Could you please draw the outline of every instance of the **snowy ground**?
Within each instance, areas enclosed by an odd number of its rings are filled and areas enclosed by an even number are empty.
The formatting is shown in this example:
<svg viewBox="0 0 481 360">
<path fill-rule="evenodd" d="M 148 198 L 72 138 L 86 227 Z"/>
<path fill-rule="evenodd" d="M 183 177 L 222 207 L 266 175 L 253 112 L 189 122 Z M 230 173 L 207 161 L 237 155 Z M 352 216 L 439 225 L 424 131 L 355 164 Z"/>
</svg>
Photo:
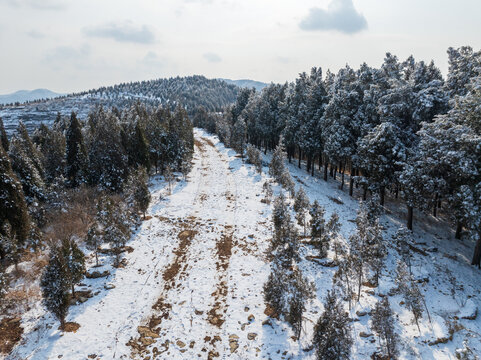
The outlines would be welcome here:
<svg viewBox="0 0 481 360">
<path fill-rule="evenodd" d="M 269 325 L 261 325 L 266 318 L 262 289 L 271 268 L 265 256 L 271 234 L 271 206 L 263 203 L 262 185 L 268 176 L 256 174 L 252 166 L 243 164 L 233 151 L 225 148 L 217 138 L 195 129 L 196 149 L 193 168 L 187 182 L 176 182 L 169 196 L 165 183 L 155 180 L 152 185 L 152 203 L 148 212 L 151 219 L 144 222 L 129 244 L 135 250 L 125 255 L 127 266 L 113 271 L 107 258 L 101 259 L 112 274 L 108 279 L 85 279 L 79 289 L 89 289 L 98 294 L 84 303 L 71 307 L 67 320 L 81 325 L 76 333 L 60 333 L 57 322 L 37 304 L 23 316 L 24 338 L 7 359 L 85 359 L 89 356 L 105 359 L 154 357 L 158 359 L 314 359 L 314 353 L 302 350 L 308 347 L 314 323 L 322 312 L 322 302 L 331 285 L 331 278 L 335 268 L 324 267 L 307 260 L 301 262 L 300 267 L 305 275 L 316 283 L 317 297 L 308 304 L 300 342 L 293 340 L 291 330 L 284 322 L 275 320 Z M 411 314 L 400 303 L 400 296 L 391 296 L 390 301 L 397 317 L 397 331 L 402 338 L 400 359 L 455 359 L 455 351 L 466 339 L 475 352 L 481 353 L 481 317 L 471 320 L 460 319 L 480 306 L 481 272 L 470 266 L 468 259 L 473 246 L 453 239 L 452 231 L 443 223 L 431 217 L 415 223 L 416 245 L 428 255 L 415 254 L 413 271 L 425 295 L 432 322 L 424 314 L 420 333 L 412 322 Z M 358 201 L 349 197 L 347 192 L 338 190 L 338 183 L 331 180 L 327 183 L 291 165 L 290 170 L 298 185 L 303 185 L 312 202 L 316 198 L 326 209 L 326 218 L 335 210 L 339 215 L 346 239 L 353 230 Z M 369 312 L 380 294 L 387 294 L 393 286 L 396 251 L 391 248 L 387 268 L 377 289 L 363 288 L 361 299 L 352 309 L 354 346 L 352 359 L 367 359 L 376 349 L 375 336 L 359 337 L 361 331 L 370 334 L 369 315 L 356 316 L 358 310 Z M 383 221 L 388 241 L 403 220 L 397 203 L 389 203 Z M 445 337 L 448 342 L 434 345 L 428 343 Z M 312 248 L 303 247 L 302 254 L 316 254 Z M 448 279 L 447 269 L 457 281 L 454 287 Z M 106 283 L 116 287 L 109 290 L 103 289 Z M 457 296 L 450 293 L 453 287 L 457 288 Z M 455 329 L 450 340 L 449 328 Z"/>
</svg>

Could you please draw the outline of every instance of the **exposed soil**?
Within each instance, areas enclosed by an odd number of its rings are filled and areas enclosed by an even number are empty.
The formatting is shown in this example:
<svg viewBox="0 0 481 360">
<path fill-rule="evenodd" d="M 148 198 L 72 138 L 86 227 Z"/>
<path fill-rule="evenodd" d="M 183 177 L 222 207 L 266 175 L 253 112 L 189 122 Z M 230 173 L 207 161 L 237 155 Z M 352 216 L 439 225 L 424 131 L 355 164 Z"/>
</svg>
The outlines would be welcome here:
<svg viewBox="0 0 481 360">
<path fill-rule="evenodd" d="M 18 318 L 4 318 L 0 323 L 0 354 L 7 354 L 11 352 L 16 343 L 20 341 L 23 333 L 23 329 L 20 324 L 22 319 Z"/>
</svg>

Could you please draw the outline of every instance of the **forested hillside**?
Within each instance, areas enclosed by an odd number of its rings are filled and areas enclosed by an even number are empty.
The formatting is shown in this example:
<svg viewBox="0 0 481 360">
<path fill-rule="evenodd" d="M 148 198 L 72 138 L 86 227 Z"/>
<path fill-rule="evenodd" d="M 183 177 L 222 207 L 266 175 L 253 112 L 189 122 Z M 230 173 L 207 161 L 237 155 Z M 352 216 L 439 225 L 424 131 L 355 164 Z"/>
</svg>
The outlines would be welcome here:
<svg viewBox="0 0 481 360">
<path fill-rule="evenodd" d="M 125 83 L 113 86 L 109 86 L 38 102 L 28 102 L 24 104 L 12 104 L 8 106 L 0 106 L 0 115 L 3 119 L 7 133 L 11 134 L 17 126 L 19 121 L 23 121 L 29 131 L 42 123 L 49 125 L 55 120 L 56 114 L 67 115 L 72 111 L 76 112 L 80 119 L 84 119 L 96 107 L 101 105 L 106 108 L 116 107 L 121 110 L 133 106 L 139 101 L 150 106 L 162 106 L 174 110 L 180 103 L 190 115 L 196 107 L 201 106 L 213 112 L 221 111 L 225 107 L 231 104 L 235 101 L 239 87 L 215 79 L 211 80 L 201 76 L 189 76 L 138 82 Z"/>
</svg>

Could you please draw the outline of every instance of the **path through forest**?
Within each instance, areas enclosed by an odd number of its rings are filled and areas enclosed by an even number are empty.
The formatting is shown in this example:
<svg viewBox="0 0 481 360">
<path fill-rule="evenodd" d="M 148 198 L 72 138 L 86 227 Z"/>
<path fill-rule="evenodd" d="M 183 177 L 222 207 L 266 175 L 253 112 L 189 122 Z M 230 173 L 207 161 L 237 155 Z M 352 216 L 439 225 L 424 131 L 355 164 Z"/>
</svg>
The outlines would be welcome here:
<svg viewBox="0 0 481 360">
<path fill-rule="evenodd" d="M 86 287 L 100 293 L 83 304 L 72 306 L 67 320 L 79 323 L 81 328 L 75 333 L 60 334 L 51 316 L 39 309 L 31 317 L 31 329 L 26 329 L 27 335 L 22 345 L 12 354 L 12 358 L 59 358 L 78 359 L 96 356 L 100 358 L 144 358 L 149 355 L 161 359 L 208 359 L 223 358 L 242 359 L 260 356 L 262 344 L 262 321 L 265 317 L 262 286 L 270 272 L 263 255 L 268 245 L 270 207 L 261 202 L 263 178 L 248 167 L 242 166 L 242 161 L 202 131 L 196 130 L 193 168 L 186 182 L 178 182 L 173 186 L 172 194 L 168 196 L 165 184 L 153 184 L 152 189 L 152 203 L 148 212 L 149 217 L 129 245 L 135 249 L 131 254 L 126 254 L 127 267 L 118 269 L 109 280 L 110 291 L 104 289 L 105 279 L 84 279 Z"/>
</svg>

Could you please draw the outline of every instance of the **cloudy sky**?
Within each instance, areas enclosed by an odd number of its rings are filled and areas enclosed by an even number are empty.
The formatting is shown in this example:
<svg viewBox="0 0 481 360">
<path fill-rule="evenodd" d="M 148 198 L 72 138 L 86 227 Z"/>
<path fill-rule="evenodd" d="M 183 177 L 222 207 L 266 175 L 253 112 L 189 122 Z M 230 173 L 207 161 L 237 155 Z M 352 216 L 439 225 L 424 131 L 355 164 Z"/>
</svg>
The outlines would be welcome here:
<svg viewBox="0 0 481 360">
<path fill-rule="evenodd" d="M 481 0 L 129 0 L 0 0 L 0 94 L 23 89 L 46 88 L 60 92 L 78 91 L 122 82 L 180 75 L 202 74 L 208 77 L 246 78 L 269 82 L 292 81 L 300 71 L 308 71 L 313 65 L 336 71 L 347 63 L 355 67 L 365 61 L 374 66 L 380 65 L 387 50 L 403 59 L 412 54 L 419 60 L 434 60 L 445 74 L 447 67 L 446 48 L 470 45 L 476 49 L 481 49 Z"/>
</svg>

